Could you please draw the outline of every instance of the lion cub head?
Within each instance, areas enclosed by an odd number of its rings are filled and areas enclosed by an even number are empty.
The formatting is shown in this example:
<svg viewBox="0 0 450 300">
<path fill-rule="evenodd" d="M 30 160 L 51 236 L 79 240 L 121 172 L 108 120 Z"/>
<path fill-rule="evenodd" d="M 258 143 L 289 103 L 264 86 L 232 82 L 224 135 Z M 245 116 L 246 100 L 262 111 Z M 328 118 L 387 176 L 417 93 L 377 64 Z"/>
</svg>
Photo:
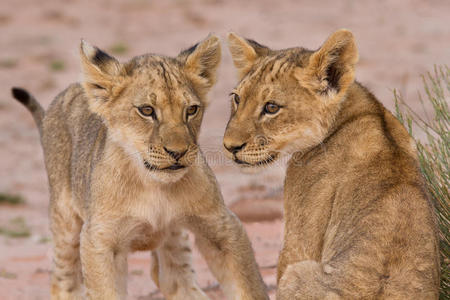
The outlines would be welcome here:
<svg viewBox="0 0 450 300">
<path fill-rule="evenodd" d="M 274 161 L 283 153 L 290 153 L 306 150 L 319 144 L 326 136 L 330 128 L 349 87 L 354 82 L 354 67 L 358 56 L 353 36 L 348 30 L 339 30 L 330 36 L 318 51 L 312 51 L 301 48 L 293 48 L 282 50 L 272 50 L 253 41 L 242 38 L 233 33 L 228 36 L 229 46 L 234 63 L 239 72 L 240 82 L 231 93 L 232 113 L 224 135 L 224 145 L 227 155 L 243 167 L 264 166 Z"/>
<path fill-rule="evenodd" d="M 206 94 L 216 80 L 216 70 L 219 64 L 221 53 L 219 40 L 215 35 L 208 38 L 173 58 L 149 54 L 136 57 L 123 64 L 101 50 L 82 41 L 80 49 L 84 78 L 83 86 L 89 99 L 89 108 L 103 119 L 108 129 L 108 138 L 124 149 L 127 154 L 132 158 L 145 173 L 160 181 L 175 181 L 182 177 L 196 160 L 198 150 L 197 141 L 203 114 L 207 105 Z"/>
</svg>

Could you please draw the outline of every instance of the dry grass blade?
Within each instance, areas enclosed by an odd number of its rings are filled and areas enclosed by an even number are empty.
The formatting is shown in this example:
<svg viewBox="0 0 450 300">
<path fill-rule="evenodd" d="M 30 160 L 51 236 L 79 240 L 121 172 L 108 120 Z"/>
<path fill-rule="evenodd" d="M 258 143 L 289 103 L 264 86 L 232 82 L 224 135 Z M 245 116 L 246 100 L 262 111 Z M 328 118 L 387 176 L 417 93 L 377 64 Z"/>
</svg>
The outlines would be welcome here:
<svg viewBox="0 0 450 300">
<path fill-rule="evenodd" d="M 413 125 L 425 134 L 426 140 L 421 142 L 417 137 L 416 142 L 419 158 L 421 170 L 423 174 L 436 211 L 438 219 L 440 232 L 441 270 L 441 286 L 440 299 L 450 299 L 450 211 L 449 190 L 450 172 L 449 168 L 450 148 L 450 135 L 449 131 L 450 123 L 450 117 L 448 103 L 450 96 L 450 68 L 446 66 L 435 67 L 433 73 L 426 74 L 423 78 L 425 97 L 419 96 L 426 118 L 421 118 L 418 113 L 410 108 L 395 91 L 395 100 L 397 117 L 408 130 L 413 137 L 419 136 L 413 133 Z M 433 116 L 427 116 L 424 108 L 431 105 Z"/>
</svg>

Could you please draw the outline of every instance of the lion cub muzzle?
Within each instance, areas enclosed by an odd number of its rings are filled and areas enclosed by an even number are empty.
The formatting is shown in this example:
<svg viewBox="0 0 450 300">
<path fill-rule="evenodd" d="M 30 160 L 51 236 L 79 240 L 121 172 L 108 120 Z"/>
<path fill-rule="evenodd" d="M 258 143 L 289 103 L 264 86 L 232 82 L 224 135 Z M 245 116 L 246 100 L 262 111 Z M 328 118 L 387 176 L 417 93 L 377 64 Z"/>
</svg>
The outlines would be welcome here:
<svg viewBox="0 0 450 300">
<path fill-rule="evenodd" d="M 144 158 L 144 165 L 148 170 L 155 171 L 162 171 L 171 172 L 187 168 L 196 162 L 198 151 L 198 147 L 190 134 L 188 129 L 183 126 L 161 126 L 159 130 L 159 137 L 160 143 L 151 143 L 148 150 L 148 157 Z"/>
<path fill-rule="evenodd" d="M 237 134 L 235 133 L 240 133 L 229 126 L 226 130 L 223 143 L 226 155 L 236 163 L 242 167 L 258 167 L 267 165 L 274 161 L 278 155 L 275 151 L 271 151 L 269 147 L 270 142 L 269 139 L 261 135 L 257 135 L 253 138 L 249 135 Z"/>
</svg>

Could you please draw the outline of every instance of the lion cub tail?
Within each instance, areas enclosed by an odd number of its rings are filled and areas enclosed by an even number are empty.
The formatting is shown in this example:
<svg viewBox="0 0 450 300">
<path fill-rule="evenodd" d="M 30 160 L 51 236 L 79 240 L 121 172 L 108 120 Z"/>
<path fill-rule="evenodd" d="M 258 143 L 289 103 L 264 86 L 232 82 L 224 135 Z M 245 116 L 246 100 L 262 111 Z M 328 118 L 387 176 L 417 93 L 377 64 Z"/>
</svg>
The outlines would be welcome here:
<svg viewBox="0 0 450 300">
<path fill-rule="evenodd" d="M 41 132 L 42 128 L 42 121 L 46 112 L 44 110 L 37 100 L 24 89 L 15 87 L 13 87 L 11 91 L 14 98 L 16 99 L 26 107 L 31 113 L 38 127 L 40 132 Z"/>
</svg>

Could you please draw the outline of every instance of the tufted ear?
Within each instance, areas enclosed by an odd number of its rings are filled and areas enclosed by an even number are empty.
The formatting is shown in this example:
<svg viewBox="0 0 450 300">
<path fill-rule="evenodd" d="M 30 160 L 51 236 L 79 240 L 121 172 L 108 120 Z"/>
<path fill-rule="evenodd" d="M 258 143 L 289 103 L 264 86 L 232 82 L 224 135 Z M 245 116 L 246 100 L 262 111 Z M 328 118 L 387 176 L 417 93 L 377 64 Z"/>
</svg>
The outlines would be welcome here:
<svg viewBox="0 0 450 300">
<path fill-rule="evenodd" d="M 98 100 L 105 101 L 115 97 L 118 93 L 117 89 L 125 72 L 123 66 L 114 58 L 98 48 L 82 40 L 80 46 L 80 54 L 81 62 L 84 78 L 83 85 L 89 97 Z"/>
<path fill-rule="evenodd" d="M 221 50 L 219 38 L 214 35 L 209 35 L 206 39 L 188 49 L 181 52 L 178 57 L 184 64 L 184 70 L 191 80 L 198 93 L 203 97 L 216 82 L 216 77 L 217 69 L 219 65 L 221 57 Z"/>
<path fill-rule="evenodd" d="M 305 68 L 297 68 L 295 72 L 295 76 L 303 86 L 318 94 L 323 97 L 330 99 L 345 94 L 346 90 L 354 82 L 354 67 L 358 60 L 358 54 L 353 35 L 349 30 L 341 29 L 330 35 L 320 49 L 315 52 L 310 56 L 308 64 Z"/>
<path fill-rule="evenodd" d="M 252 67 L 255 63 L 258 58 L 267 54 L 270 50 L 266 47 L 254 41 L 243 38 L 232 32 L 228 34 L 228 44 L 235 67 L 238 69 L 239 77 L 241 79 L 250 71 Z"/>
</svg>

